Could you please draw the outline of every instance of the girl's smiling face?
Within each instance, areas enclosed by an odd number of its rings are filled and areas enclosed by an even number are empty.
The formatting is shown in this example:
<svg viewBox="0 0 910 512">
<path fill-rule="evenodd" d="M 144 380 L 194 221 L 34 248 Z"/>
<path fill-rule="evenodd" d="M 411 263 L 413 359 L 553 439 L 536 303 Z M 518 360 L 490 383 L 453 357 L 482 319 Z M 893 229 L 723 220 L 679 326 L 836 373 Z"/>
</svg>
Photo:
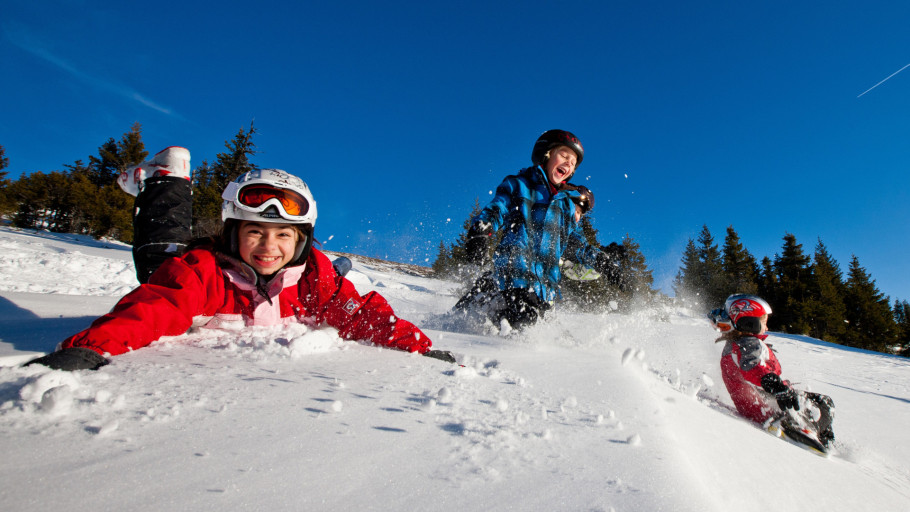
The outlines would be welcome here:
<svg viewBox="0 0 910 512">
<path fill-rule="evenodd" d="M 292 261 L 300 236 L 299 231 L 291 224 L 263 223 L 248 221 L 242 221 L 238 229 L 238 248 L 241 259 L 248 264 L 261 275 L 272 275 Z"/>
</svg>

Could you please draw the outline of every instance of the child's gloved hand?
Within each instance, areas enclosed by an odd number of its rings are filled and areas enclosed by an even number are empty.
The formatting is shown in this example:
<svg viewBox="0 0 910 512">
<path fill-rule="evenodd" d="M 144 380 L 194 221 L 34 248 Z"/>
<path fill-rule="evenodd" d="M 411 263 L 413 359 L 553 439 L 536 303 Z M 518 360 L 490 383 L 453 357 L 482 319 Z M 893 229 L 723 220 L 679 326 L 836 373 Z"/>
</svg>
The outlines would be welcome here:
<svg viewBox="0 0 910 512">
<path fill-rule="evenodd" d="M 465 244 L 465 251 L 469 260 L 477 263 L 481 266 L 485 266 L 488 255 L 488 244 L 492 234 L 492 226 L 484 222 L 479 222 L 471 227 L 467 235 L 468 238 Z"/>
<path fill-rule="evenodd" d="M 96 370 L 102 366 L 109 364 L 110 361 L 93 350 L 79 347 L 73 347 L 60 350 L 32 360 L 22 366 L 28 366 L 32 364 L 40 364 L 52 369 L 65 371 L 88 370 Z"/>
<path fill-rule="evenodd" d="M 456 360 L 452 353 L 448 351 L 438 350 L 431 350 L 423 354 L 424 356 L 433 358 L 441 360 L 450 363 L 456 363 Z"/>
<path fill-rule="evenodd" d="M 795 391 L 781 380 L 779 375 L 772 373 L 768 373 L 762 377 L 761 382 L 762 388 L 766 391 L 774 395 L 779 407 L 783 410 L 792 409 L 798 411 L 800 408 L 797 395 Z"/>
<path fill-rule="evenodd" d="M 792 409 L 796 411 L 800 410 L 797 394 L 792 389 L 788 387 L 787 390 L 774 394 L 779 407 L 783 410 Z"/>
</svg>

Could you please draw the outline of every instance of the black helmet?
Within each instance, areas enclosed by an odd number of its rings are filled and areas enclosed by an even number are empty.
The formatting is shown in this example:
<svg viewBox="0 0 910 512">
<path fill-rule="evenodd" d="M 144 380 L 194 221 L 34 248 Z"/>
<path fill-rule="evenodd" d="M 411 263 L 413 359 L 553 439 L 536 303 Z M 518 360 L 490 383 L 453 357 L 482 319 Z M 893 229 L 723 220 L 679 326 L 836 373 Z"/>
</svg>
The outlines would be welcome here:
<svg viewBox="0 0 910 512">
<path fill-rule="evenodd" d="M 544 132 L 537 140 L 534 145 L 532 152 L 532 163 L 536 165 L 543 166 L 547 157 L 547 153 L 556 146 L 566 146 L 572 149 L 576 153 L 577 157 L 576 168 L 581 165 L 584 155 L 584 150 L 580 142 L 576 136 L 570 132 L 562 130 L 555 129 Z"/>
</svg>

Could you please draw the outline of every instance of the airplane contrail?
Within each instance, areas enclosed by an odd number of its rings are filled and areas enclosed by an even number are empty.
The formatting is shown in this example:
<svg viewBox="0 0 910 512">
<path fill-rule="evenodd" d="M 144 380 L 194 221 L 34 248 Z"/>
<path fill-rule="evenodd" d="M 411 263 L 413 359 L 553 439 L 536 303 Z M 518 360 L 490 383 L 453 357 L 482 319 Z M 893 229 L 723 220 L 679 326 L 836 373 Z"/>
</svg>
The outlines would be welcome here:
<svg viewBox="0 0 910 512">
<path fill-rule="evenodd" d="M 82 71 L 65 60 L 55 55 L 34 38 L 29 31 L 21 28 L 4 24 L 0 28 L 0 33 L 5 32 L 10 41 L 18 47 L 52 64 L 87 84 L 96 88 L 110 92 L 138 102 L 147 107 L 168 115 L 183 119 L 180 115 L 175 113 L 169 108 L 155 103 L 130 87 L 117 82 L 101 78 Z"/>
<path fill-rule="evenodd" d="M 908 67 L 910 67 L 910 62 L 904 66 L 890 75 L 873 86 L 857 96 L 857 98 L 861 97 L 896 75 Z"/>
</svg>

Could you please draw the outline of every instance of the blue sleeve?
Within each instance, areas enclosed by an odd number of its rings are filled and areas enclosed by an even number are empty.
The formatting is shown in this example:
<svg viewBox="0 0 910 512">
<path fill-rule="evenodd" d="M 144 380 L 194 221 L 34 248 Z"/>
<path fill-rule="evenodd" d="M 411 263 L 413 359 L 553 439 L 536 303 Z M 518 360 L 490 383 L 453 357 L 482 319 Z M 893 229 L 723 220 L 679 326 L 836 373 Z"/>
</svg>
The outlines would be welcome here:
<svg viewBox="0 0 910 512">
<path fill-rule="evenodd" d="M 492 231 L 496 232 L 501 228 L 513 197 L 517 192 L 517 183 L 513 176 L 509 176 L 498 186 L 494 197 L 490 202 L 472 221 L 472 225 L 482 221 L 491 224 Z"/>
</svg>

